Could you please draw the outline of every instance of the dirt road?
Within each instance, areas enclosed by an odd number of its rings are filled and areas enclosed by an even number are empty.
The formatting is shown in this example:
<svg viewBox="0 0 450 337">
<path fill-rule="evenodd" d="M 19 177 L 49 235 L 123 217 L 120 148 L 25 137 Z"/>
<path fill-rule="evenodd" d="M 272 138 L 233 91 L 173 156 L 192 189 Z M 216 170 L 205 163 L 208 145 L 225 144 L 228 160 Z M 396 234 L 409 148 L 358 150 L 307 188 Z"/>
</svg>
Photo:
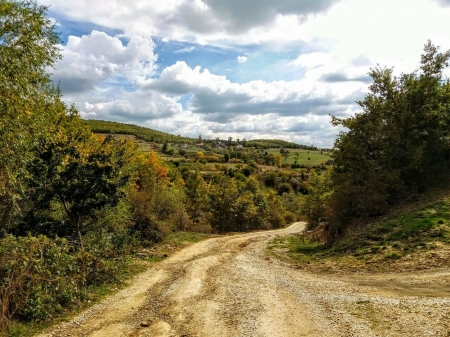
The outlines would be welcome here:
<svg viewBox="0 0 450 337">
<path fill-rule="evenodd" d="M 190 246 L 156 265 L 136 278 L 132 285 L 100 304 L 95 306 L 74 319 L 40 335 L 40 337 L 85 336 L 99 337 L 144 336 L 311 336 L 450 336 L 450 269 L 418 274 L 349 275 L 345 276 L 314 274 L 299 270 L 265 256 L 264 250 L 268 241 L 276 236 L 297 232 L 303 229 L 304 223 L 297 223 L 288 228 L 276 231 L 254 233 L 210 239 Z M 149 327 L 141 326 L 146 321 Z"/>
</svg>

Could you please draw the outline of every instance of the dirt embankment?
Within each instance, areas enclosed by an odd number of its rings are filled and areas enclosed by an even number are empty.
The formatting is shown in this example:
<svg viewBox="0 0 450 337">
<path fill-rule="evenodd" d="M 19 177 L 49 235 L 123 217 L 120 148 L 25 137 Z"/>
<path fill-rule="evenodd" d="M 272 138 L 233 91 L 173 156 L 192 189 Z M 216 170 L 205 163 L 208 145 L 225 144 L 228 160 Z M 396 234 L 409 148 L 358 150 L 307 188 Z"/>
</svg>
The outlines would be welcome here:
<svg viewBox="0 0 450 337">
<path fill-rule="evenodd" d="M 131 286 L 83 313 L 71 321 L 58 326 L 38 336 L 88 336 L 96 337 L 109 336 L 293 336 L 448 336 L 450 332 L 450 269 L 418 274 L 388 274 L 340 276 L 306 272 L 267 257 L 264 253 L 267 242 L 277 235 L 284 235 L 301 231 L 304 227 L 304 223 L 297 223 L 288 228 L 280 230 L 209 239 L 186 248 L 137 277 Z"/>
</svg>

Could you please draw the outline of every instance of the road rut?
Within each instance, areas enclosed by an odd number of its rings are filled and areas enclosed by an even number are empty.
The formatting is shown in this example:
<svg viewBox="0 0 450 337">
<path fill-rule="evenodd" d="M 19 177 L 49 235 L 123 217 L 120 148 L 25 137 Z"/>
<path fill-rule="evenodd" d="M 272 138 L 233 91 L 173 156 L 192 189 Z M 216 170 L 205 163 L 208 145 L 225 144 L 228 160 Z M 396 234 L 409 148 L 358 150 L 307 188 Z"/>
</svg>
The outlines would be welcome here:
<svg viewBox="0 0 450 337">
<path fill-rule="evenodd" d="M 225 336 L 430 336 L 450 336 L 450 273 L 449 269 L 421 274 L 345 275 L 316 274 L 297 269 L 285 263 L 266 257 L 265 252 L 266 243 L 278 235 L 286 235 L 303 231 L 305 224 L 299 222 L 285 229 L 208 239 L 188 247 L 152 267 L 134 279 L 130 286 L 74 318 L 39 335 L 39 337 L 82 336 L 100 337 L 109 336 L 119 337 L 144 336 Z M 148 327 L 141 327 L 142 322 L 148 322 Z"/>
</svg>

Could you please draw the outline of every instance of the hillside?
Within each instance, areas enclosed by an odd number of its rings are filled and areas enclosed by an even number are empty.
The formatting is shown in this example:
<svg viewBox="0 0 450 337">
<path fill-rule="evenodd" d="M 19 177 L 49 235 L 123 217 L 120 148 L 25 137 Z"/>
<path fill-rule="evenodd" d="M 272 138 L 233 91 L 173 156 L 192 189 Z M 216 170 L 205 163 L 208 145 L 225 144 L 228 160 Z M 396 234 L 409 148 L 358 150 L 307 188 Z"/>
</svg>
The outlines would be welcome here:
<svg viewBox="0 0 450 337">
<path fill-rule="evenodd" d="M 200 140 L 197 138 L 184 137 L 179 135 L 174 135 L 148 128 L 135 125 L 101 120 L 82 120 L 94 133 L 108 133 L 133 135 L 138 138 L 149 142 L 162 143 L 166 142 L 171 143 L 188 143 L 192 144 L 196 143 Z M 264 149 L 273 148 L 286 148 L 312 150 L 317 150 L 317 147 L 313 146 L 297 144 L 296 143 L 275 139 L 254 139 L 256 140 L 240 141 L 245 143 L 245 147 L 252 147 Z M 225 144 L 236 145 L 239 143 L 233 140 L 218 140 Z M 206 139 L 201 140 L 206 143 L 218 141 L 216 140 Z"/>
<path fill-rule="evenodd" d="M 286 260 L 294 264 L 299 268 L 330 273 L 344 273 L 408 271 L 416 271 L 446 267 L 450 262 L 450 194 L 446 188 L 420 195 L 413 196 L 411 201 L 391 210 L 390 214 L 355 225 L 353 230 L 333 246 L 328 246 L 319 240 L 322 231 L 326 224 L 313 231 L 299 235 L 278 238 L 272 241 L 268 248 L 273 255 Z"/>
<path fill-rule="evenodd" d="M 115 122 L 98 120 L 83 120 L 83 123 L 89 127 L 93 132 L 98 133 L 103 133 L 124 134 L 133 135 L 140 139 L 144 140 L 148 142 L 162 143 L 167 142 L 176 142 L 180 143 L 187 142 L 194 142 L 197 140 L 193 138 L 172 135 L 168 133 L 163 132 L 152 129 L 131 124 L 127 124 Z"/>
</svg>

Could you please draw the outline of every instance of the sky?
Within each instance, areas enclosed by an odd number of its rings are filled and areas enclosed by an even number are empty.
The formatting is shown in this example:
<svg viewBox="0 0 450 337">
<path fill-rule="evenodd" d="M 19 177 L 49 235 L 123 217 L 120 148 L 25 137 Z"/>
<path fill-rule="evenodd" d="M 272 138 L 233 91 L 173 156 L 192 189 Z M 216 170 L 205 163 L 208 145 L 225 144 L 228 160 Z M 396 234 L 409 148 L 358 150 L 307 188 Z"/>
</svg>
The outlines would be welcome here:
<svg viewBox="0 0 450 337">
<path fill-rule="evenodd" d="M 368 72 L 375 67 L 394 67 L 394 73 L 411 72 L 418 68 L 423 47 L 429 39 L 443 51 L 450 49 L 450 0 L 157 0 L 38 0 L 39 4 L 49 6 L 48 12 L 60 34 L 62 58 L 51 71 L 53 80 L 60 85 L 65 103 L 75 104 L 83 118 L 107 120 L 134 124 L 178 135 L 207 138 L 262 139 L 275 138 L 318 147 L 331 147 L 340 130 L 330 125 L 331 115 L 343 118 L 351 116 L 360 111 L 357 101 L 363 99 L 371 82 Z"/>
</svg>

